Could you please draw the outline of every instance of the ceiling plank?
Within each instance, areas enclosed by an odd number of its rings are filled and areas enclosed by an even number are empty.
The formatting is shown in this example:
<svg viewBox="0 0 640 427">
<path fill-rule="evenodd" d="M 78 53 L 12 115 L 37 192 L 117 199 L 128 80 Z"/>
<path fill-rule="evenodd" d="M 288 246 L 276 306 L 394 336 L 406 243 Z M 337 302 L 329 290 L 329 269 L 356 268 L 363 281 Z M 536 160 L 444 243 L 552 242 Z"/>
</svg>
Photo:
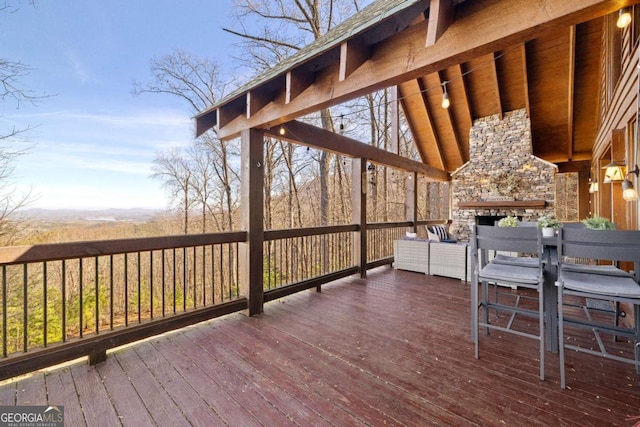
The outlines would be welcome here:
<svg viewBox="0 0 640 427">
<path fill-rule="evenodd" d="M 471 103 L 472 118 L 476 118 L 485 117 L 496 114 L 500 114 L 499 90 L 497 88 L 497 80 L 495 66 L 494 54 L 490 53 L 463 63 L 463 75 Z"/>
<path fill-rule="evenodd" d="M 529 81 L 527 67 L 527 59 L 526 44 L 522 43 L 520 51 L 521 51 L 522 68 L 523 78 L 523 89 L 525 96 L 525 106 L 527 117 L 531 118 L 530 98 L 529 93 Z"/>
<path fill-rule="evenodd" d="M 503 108 L 503 104 L 501 100 L 500 90 L 497 72 L 496 67 L 496 54 L 494 51 L 493 57 L 493 61 L 489 64 L 488 68 L 492 76 L 492 85 L 495 98 L 496 96 L 496 101 L 499 118 L 502 121 L 504 114 Z"/>
<path fill-rule="evenodd" d="M 426 42 L 426 47 L 434 45 L 454 20 L 455 6 L 451 0 L 431 0 L 429 10 L 428 28 Z"/>
<path fill-rule="evenodd" d="M 226 139 L 236 136 L 244 128 L 273 126 L 298 116 L 316 111 L 392 85 L 455 65 L 483 54 L 487 54 L 530 39 L 560 26 L 564 27 L 598 17 L 616 10 L 622 5 L 615 0 L 584 0 L 578 3 L 553 0 L 538 0 L 535 4 L 516 0 L 487 1 L 462 2 L 457 6 L 456 19 L 435 45 L 420 50 L 417 46 L 424 45 L 427 24 L 417 24 L 377 44 L 371 58 L 355 71 L 347 81 L 338 82 L 337 73 L 323 72 L 305 92 L 307 96 L 298 97 L 287 105 L 275 105 L 271 103 L 248 119 L 239 116 L 223 124 L 219 122 L 219 138 Z M 218 105 L 198 115 L 195 120 L 199 120 L 225 105 Z M 506 23 L 495 25 L 496 16 L 506 17 Z M 200 131 L 205 127 L 197 126 Z"/>
<path fill-rule="evenodd" d="M 385 165 L 410 172 L 415 172 L 439 181 L 448 181 L 450 175 L 446 172 L 417 161 L 406 158 L 390 152 L 315 126 L 298 121 L 292 121 L 282 124 L 286 133 L 281 135 L 278 128 L 265 129 L 265 134 L 281 139 L 343 155 L 356 158 L 365 158 L 374 163 Z"/>
</svg>

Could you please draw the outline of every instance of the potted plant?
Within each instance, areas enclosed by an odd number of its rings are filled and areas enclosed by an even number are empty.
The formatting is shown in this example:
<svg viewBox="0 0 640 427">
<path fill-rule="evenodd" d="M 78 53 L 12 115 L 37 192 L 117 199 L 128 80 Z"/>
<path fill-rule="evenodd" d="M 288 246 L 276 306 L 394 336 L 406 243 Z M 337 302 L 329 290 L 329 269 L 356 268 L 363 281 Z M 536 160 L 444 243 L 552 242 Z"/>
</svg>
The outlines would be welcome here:
<svg viewBox="0 0 640 427">
<path fill-rule="evenodd" d="M 550 215 L 543 215 L 538 218 L 537 222 L 537 226 L 541 229 L 543 237 L 552 237 L 555 235 L 555 231 L 560 227 L 560 222 L 554 217 Z"/>
<path fill-rule="evenodd" d="M 518 218 L 513 216 L 507 216 L 503 218 L 501 218 L 498 222 L 498 226 L 501 227 L 517 227 L 519 222 Z"/>
<path fill-rule="evenodd" d="M 601 230 L 612 230 L 616 229 L 616 225 L 606 218 L 598 216 L 592 216 L 581 221 L 588 229 Z"/>
</svg>

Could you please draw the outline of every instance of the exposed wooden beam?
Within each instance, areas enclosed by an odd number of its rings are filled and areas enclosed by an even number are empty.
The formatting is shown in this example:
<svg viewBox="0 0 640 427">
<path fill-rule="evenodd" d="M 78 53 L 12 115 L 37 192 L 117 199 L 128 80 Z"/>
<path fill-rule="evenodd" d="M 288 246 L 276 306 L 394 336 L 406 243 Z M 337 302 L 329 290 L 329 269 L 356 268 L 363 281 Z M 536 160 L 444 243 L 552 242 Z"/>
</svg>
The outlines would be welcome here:
<svg viewBox="0 0 640 427">
<path fill-rule="evenodd" d="M 422 137 L 424 124 L 420 119 L 425 112 L 425 106 L 421 99 L 416 101 L 420 92 L 420 86 L 418 80 L 410 80 L 399 85 L 400 104 L 407 119 L 407 124 L 414 139 L 414 143 L 423 162 L 428 163 L 426 143 Z"/>
<path fill-rule="evenodd" d="M 430 4 L 427 35 L 426 42 L 427 47 L 434 45 L 454 20 L 455 6 L 451 0 L 431 0 Z"/>
<path fill-rule="evenodd" d="M 582 161 L 575 161 L 556 163 L 558 169 L 558 173 L 565 173 L 590 171 L 592 163 L 590 160 L 584 160 Z"/>
<path fill-rule="evenodd" d="M 441 83 L 442 80 L 438 72 L 430 76 L 428 75 L 420 80 L 420 85 L 422 97 L 426 112 L 425 117 L 430 139 L 432 139 L 437 153 L 439 167 L 443 170 L 449 170 L 442 143 L 438 134 L 436 125 L 432 113 L 435 108 L 441 108 L 441 99 L 444 93 L 444 87 Z M 437 87 L 438 84 L 440 89 L 436 91 L 438 102 L 434 103 L 429 103 L 428 88 L 433 87 Z M 430 164 L 434 164 L 433 162 L 429 162 Z"/>
<path fill-rule="evenodd" d="M 370 47 L 366 45 L 359 39 L 351 39 L 341 44 L 340 58 L 339 81 L 343 81 L 346 79 L 356 70 L 370 58 Z"/>
<path fill-rule="evenodd" d="M 464 96 L 464 102 L 460 103 L 459 99 L 456 99 L 456 106 L 454 108 L 456 114 L 462 117 L 460 112 L 462 109 L 460 105 L 464 106 L 465 123 L 468 123 L 468 128 L 470 129 L 473 123 L 473 119 L 472 115 L 469 95 L 466 83 L 463 77 L 463 72 L 461 64 L 458 64 L 449 68 L 450 72 L 455 72 L 457 78 L 461 83 L 462 94 L 457 93 L 461 91 L 456 91 L 456 98 L 458 98 L 461 94 Z"/>
<path fill-rule="evenodd" d="M 457 162 L 461 165 L 465 163 L 466 161 L 463 148 L 464 145 L 455 126 L 455 121 L 453 120 L 454 108 L 455 108 L 453 102 L 450 107 L 451 108 L 446 109 L 444 113 L 446 118 L 446 123 L 444 124 L 449 130 L 453 136 L 455 143 L 457 154 Z M 448 80 L 453 83 L 453 80 L 448 79 L 449 69 L 440 73 L 439 74 L 441 80 Z M 464 83 L 462 77 L 459 80 L 464 92 Z M 455 97 L 454 97 L 456 106 L 461 102 Z M 449 90 L 453 89 L 453 84 L 450 83 Z M 465 105 L 465 101 L 460 104 Z"/>
<path fill-rule="evenodd" d="M 456 19 L 434 46 L 423 48 L 428 24 L 417 24 L 378 43 L 371 58 L 354 71 L 348 80 L 338 81 L 338 71 L 329 67 L 316 75 L 316 82 L 307 89 L 304 97 L 298 97 L 287 104 L 271 103 L 249 119 L 239 116 L 224 123 L 218 123 L 219 129 L 218 135 L 222 140 L 237 136 L 242 129 L 273 126 L 299 116 L 326 108 L 374 91 L 464 62 L 473 58 L 506 48 L 533 38 L 546 31 L 562 26 L 569 26 L 613 12 L 622 5 L 615 0 L 584 0 L 578 3 L 553 0 L 540 0 L 534 3 L 524 3 L 520 0 L 462 2 L 457 5 Z M 226 104 L 217 106 L 198 115 L 195 120 L 200 121 L 220 108 L 225 108 Z M 507 24 L 495 25 L 496 16 L 513 17 Z M 197 126 L 201 132 L 207 126 Z"/>
<path fill-rule="evenodd" d="M 276 138 L 318 148 L 335 153 L 355 158 L 366 158 L 372 162 L 411 172 L 415 172 L 439 181 L 448 181 L 450 176 L 447 172 L 378 148 L 327 130 L 298 121 L 293 121 L 283 124 L 285 134 L 281 135 L 278 128 L 265 129 L 265 134 L 270 135 Z"/>
<path fill-rule="evenodd" d="M 569 28 L 569 59 L 567 97 L 567 118 L 568 116 L 567 124 L 567 157 L 570 161 L 573 157 L 573 125 L 574 117 L 573 113 L 574 107 L 574 96 L 575 74 L 575 55 L 576 33 L 576 28 L 575 25 Z"/>
</svg>

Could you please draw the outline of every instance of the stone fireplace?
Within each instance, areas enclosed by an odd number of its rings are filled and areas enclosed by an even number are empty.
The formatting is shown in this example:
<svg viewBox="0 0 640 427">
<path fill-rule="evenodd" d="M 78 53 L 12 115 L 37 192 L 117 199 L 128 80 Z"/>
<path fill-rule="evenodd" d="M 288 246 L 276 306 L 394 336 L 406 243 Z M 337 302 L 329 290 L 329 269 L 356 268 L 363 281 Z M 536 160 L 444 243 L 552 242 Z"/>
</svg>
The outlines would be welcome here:
<svg viewBox="0 0 640 427">
<path fill-rule="evenodd" d="M 469 152 L 469 161 L 452 174 L 452 219 L 451 232 L 455 234 L 459 240 L 466 241 L 470 239 L 472 225 L 476 224 L 477 218 L 497 218 L 509 215 L 518 217 L 523 221 L 534 221 L 541 215 L 553 215 L 555 211 L 555 177 L 558 167 L 533 155 L 530 120 L 526 115 L 525 109 L 505 113 L 501 120 L 498 115 L 482 118 L 475 121 L 470 131 Z"/>
</svg>

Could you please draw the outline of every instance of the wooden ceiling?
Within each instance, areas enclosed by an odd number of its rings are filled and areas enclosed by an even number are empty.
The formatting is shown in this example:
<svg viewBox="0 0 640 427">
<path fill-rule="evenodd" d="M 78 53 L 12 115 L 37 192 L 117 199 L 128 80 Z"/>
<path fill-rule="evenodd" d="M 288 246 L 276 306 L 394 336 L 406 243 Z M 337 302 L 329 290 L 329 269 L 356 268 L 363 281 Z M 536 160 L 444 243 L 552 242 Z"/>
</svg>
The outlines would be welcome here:
<svg viewBox="0 0 640 427">
<path fill-rule="evenodd" d="M 558 28 L 532 40 L 479 56 L 467 61 L 398 84 L 400 102 L 422 160 L 426 163 L 439 169 L 452 172 L 469 160 L 469 133 L 473 120 L 525 108 L 531 120 L 534 155 L 554 163 L 590 160 L 597 127 L 600 50 L 604 19 L 598 18 L 575 26 Z M 451 106 L 447 110 L 441 106 L 445 83 Z"/>
<path fill-rule="evenodd" d="M 401 105 L 424 166 L 408 168 L 435 178 L 442 179 L 469 160 L 469 131 L 474 119 L 525 108 L 531 120 L 534 154 L 555 164 L 590 160 L 598 125 L 601 37 L 607 15 L 638 1 L 590 0 L 573 1 L 539 0 L 532 2 L 516 0 L 379 0 L 367 8 L 363 19 L 348 21 L 346 28 L 302 51 L 236 91 L 196 117 L 197 135 L 215 126 L 220 139 L 236 138 L 243 129 L 262 128 L 268 133 L 277 126 L 290 123 L 299 117 L 381 89 L 397 85 Z M 306 143 L 357 157 L 356 143 L 338 135 L 334 137 L 318 131 L 318 139 L 305 127 Z M 441 108 L 444 81 L 450 98 L 450 109 Z M 374 162 L 391 164 L 390 158 L 380 153 L 370 153 Z"/>
</svg>

